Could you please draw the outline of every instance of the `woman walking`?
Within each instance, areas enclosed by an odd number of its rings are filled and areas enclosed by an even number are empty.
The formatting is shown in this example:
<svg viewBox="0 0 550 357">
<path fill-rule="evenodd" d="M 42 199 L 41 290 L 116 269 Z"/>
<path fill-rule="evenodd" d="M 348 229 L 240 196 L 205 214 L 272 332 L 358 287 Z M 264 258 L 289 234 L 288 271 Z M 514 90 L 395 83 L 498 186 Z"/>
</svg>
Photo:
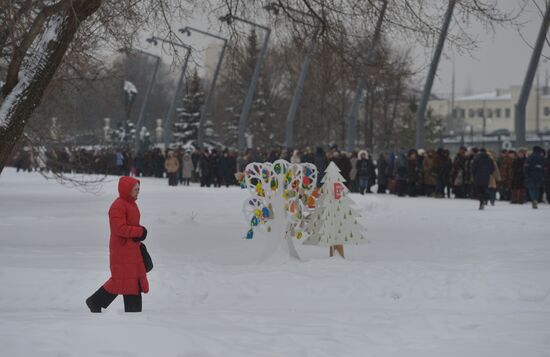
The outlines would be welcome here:
<svg viewBox="0 0 550 357">
<path fill-rule="evenodd" d="M 142 312 L 142 301 L 141 292 L 146 293 L 150 291 L 140 247 L 141 243 L 147 237 L 147 230 L 140 223 L 140 212 L 136 202 L 140 188 L 140 181 L 132 177 L 124 176 L 119 179 L 118 188 L 119 196 L 112 204 L 109 211 L 110 235 L 110 241 L 109 245 L 111 278 L 91 296 L 85 302 L 92 313 L 100 313 L 102 308 L 107 308 L 120 293 L 124 298 L 125 312 Z"/>
</svg>

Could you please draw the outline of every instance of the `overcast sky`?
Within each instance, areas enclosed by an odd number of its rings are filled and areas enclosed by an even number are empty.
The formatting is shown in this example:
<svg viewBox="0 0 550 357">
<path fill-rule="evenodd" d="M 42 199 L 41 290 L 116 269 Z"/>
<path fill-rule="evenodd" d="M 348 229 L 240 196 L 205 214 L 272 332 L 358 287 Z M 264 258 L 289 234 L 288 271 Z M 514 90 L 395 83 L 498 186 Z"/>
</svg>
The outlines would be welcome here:
<svg viewBox="0 0 550 357">
<path fill-rule="evenodd" d="M 529 45 L 523 41 L 516 28 L 509 27 L 498 27 L 495 34 L 487 34 L 479 23 L 472 26 L 469 32 L 478 36 L 479 42 L 479 48 L 470 55 L 466 54 L 460 55 L 454 52 L 456 80 L 456 91 L 457 95 L 465 92 L 468 87 L 475 93 L 494 90 L 496 88 L 506 88 L 512 85 L 521 85 L 524 79 L 532 51 L 530 47 L 534 45 L 542 20 L 542 16 L 535 6 L 531 2 L 520 19 L 523 24 L 521 33 Z M 453 51 L 447 47 L 444 55 L 448 58 L 443 58 L 438 71 L 438 78 L 434 84 L 433 92 L 437 94 L 447 94 L 451 93 L 452 61 Z M 519 0 L 498 0 L 498 5 L 505 9 L 517 8 Z M 539 66 L 541 86 L 543 85 L 546 71 L 550 71 L 550 60 L 547 64 L 541 61 Z M 545 43 L 543 55 L 550 56 L 550 50 Z M 418 58 L 424 60 L 425 55 L 416 50 Z M 539 4 L 543 5 L 543 1 L 537 0 Z"/>
<path fill-rule="evenodd" d="M 473 23 L 467 31 L 478 39 L 478 49 L 470 53 L 460 54 L 446 45 L 433 88 L 433 93 L 443 96 L 450 96 L 452 85 L 452 60 L 454 56 L 456 80 L 456 96 L 463 95 L 469 88 L 473 94 L 488 91 L 498 88 L 507 88 L 512 85 L 521 85 L 523 81 L 532 50 L 530 46 L 534 45 L 543 17 L 531 1 L 518 21 L 522 23 L 521 33 L 525 39 L 524 42 L 515 26 L 497 27 L 495 34 L 487 33 L 481 24 Z M 429 62 L 433 49 L 426 49 L 417 44 L 412 51 L 416 68 L 426 68 L 415 79 L 417 86 L 422 90 Z M 194 59 L 197 65 L 202 66 L 204 49 L 212 41 L 206 37 L 196 34 L 191 37 L 181 38 L 196 49 Z M 190 25 L 216 33 L 224 28 L 218 24 L 208 25 L 206 18 L 198 18 L 189 20 Z M 517 10 L 521 0 L 498 0 L 498 6 L 504 10 Z M 546 71 L 550 71 L 550 60 L 546 63 L 541 61 L 539 66 L 541 86 L 544 84 Z M 546 44 L 542 55 L 550 56 L 550 50 Z M 544 0 L 531 0 L 543 5 Z M 156 51 L 151 47 L 144 44 L 144 48 Z"/>
</svg>

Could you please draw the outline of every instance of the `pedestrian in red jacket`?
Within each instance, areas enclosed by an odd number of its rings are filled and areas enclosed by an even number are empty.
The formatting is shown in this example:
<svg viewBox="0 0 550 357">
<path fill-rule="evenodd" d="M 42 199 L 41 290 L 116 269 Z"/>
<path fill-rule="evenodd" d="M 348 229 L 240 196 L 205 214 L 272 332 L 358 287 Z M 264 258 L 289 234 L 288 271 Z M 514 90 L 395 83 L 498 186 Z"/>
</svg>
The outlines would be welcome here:
<svg viewBox="0 0 550 357">
<path fill-rule="evenodd" d="M 110 235 L 109 249 L 110 253 L 110 264 L 111 278 L 91 296 L 85 301 L 91 312 L 100 313 L 102 308 L 107 308 L 120 293 L 124 298 L 125 312 L 142 312 L 142 301 L 141 292 L 145 293 L 149 292 L 149 287 L 144 264 L 140 249 L 141 241 L 145 240 L 147 233 L 146 227 L 140 226 L 140 213 L 136 202 L 140 188 L 140 181 L 132 177 L 124 176 L 119 179 L 118 188 L 119 196 L 112 204 L 109 211 Z"/>
</svg>

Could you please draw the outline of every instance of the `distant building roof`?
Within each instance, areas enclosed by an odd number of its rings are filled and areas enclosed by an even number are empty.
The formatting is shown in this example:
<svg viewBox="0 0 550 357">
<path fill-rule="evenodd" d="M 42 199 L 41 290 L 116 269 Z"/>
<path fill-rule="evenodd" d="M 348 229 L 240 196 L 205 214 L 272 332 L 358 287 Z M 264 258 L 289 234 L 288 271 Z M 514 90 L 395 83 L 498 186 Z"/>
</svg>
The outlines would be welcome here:
<svg viewBox="0 0 550 357">
<path fill-rule="evenodd" d="M 479 101 L 504 100 L 511 100 L 511 93 L 499 93 L 499 91 L 492 91 L 490 92 L 482 93 L 458 98 L 454 100 L 457 101 Z"/>
</svg>

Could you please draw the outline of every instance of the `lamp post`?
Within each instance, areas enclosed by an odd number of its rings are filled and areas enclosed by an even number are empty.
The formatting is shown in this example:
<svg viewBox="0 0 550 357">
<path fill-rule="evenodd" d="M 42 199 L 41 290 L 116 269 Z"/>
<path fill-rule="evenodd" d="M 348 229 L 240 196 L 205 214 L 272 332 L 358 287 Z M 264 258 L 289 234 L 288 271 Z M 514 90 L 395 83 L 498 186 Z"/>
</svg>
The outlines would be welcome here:
<svg viewBox="0 0 550 357">
<path fill-rule="evenodd" d="M 542 52 L 550 25 L 550 6 L 547 6 L 544 15 L 543 19 L 531 57 L 524 80 L 515 109 L 515 123 L 514 121 L 516 140 L 516 147 L 523 147 L 526 143 L 526 109 L 534 78 Z"/>
<path fill-rule="evenodd" d="M 155 81 L 156 76 L 159 68 L 160 62 L 160 57 L 156 55 L 150 53 L 139 49 L 130 48 L 124 49 L 118 51 L 127 53 L 131 52 L 135 52 L 155 59 L 155 66 L 147 87 L 145 97 L 141 107 L 140 111 L 136 125 L 135 150 L 135 155 L 140 151 L 141 143 L 140 138 L 138 133 L 143 125 L 144 118 L 144 114 L 150 97 L 152 86 Z"/>
<path fill-rule="evenodd" d="M 260 72 L 261 67 L 264 61 L 267 51 L 267 47 L 271 31 L 270 28 L 252 22 L 229 14 L 220 17 L 220 21 L 230 24 L 234 21 L 239 21 L 264 30 L 265 34 L 264 40 L 260 54 L 256 62 L 253 74 L 239 120 L 238 146 L 239 152 L 242 153 L 245 147 L 245 132 L 246 126 L 252 103 L 253 98 Z"/>
<path fill-rule="evenodd" d="M 182 71 L 178 80 L 177 87 L 171 102 L 164 122 L 163 135 L 163 139 L 165 147 L 167 150 L 172 140 L 172 122 L 178 96 L 182 89 L 185 75 L 189 59 L 191 54 L 192 48 L 189 46 L 182 43 L 177 43 L 154 36 L 153 36 L 145 40 L 150 43 L 156 46 L 159 41 L 183 48 L 186 50 L 186 53 L 182 67 Z"/>
<path fill-rule="evenodd" d="M 303 61 L 298 79 L 298 82 L 294 92 L 287 116 L 286 121 L 285 143 L 284 145 L 286 149 L 292 148 L 294 145 L 294 122 L 298 106 L 301 100 L 306 77 L 308 70 L 311 56 L 315 50 L 318 34 L 319 34 L 320 26 L 319 22 L 317 21 L 313 35 L 308 45 L 307 51 Z M 263 7 L 268 11 L 272 12 L 277 16 L 280 8 L 280 4 L 273 2 Z M 306 16 L 314 17 L 310 14 L 290 7 L 285 7 L 285 10 L 294 12 Z"/>
<path fill-rule="evenodd" d="M 444 46 L 447 37 L 448 31 L 452 18 L 455 6 L 458 1 L 456 0 L 448 0 L 447 8 L 443 23 L 430 66 L 420 101 L 418 107 L 416 115 L 416 148 L 423 148 L 425 145 L 425 133 L 426 111 L 428 102 L 432 89 L 433 84 Z"/>
<path fill-rule="evenodd" d="M 209 106 L 212 99 L 217 80 L 227 45 L 227 39 L 205 31 L 188 26 L 187 26 L 179 30 L 182 33 L 184 33 L 190 36 L 192 31 L 217 39 L 223 41 L 223 46 L 215 70 L 205 101 L 201 109 L 200 119 L 198 131 L 198 136 L 197 145 L 199 149 L 202 149 L 204 141 L 205 127 L 207 119 L 208 111 Z"/>
</svg>

